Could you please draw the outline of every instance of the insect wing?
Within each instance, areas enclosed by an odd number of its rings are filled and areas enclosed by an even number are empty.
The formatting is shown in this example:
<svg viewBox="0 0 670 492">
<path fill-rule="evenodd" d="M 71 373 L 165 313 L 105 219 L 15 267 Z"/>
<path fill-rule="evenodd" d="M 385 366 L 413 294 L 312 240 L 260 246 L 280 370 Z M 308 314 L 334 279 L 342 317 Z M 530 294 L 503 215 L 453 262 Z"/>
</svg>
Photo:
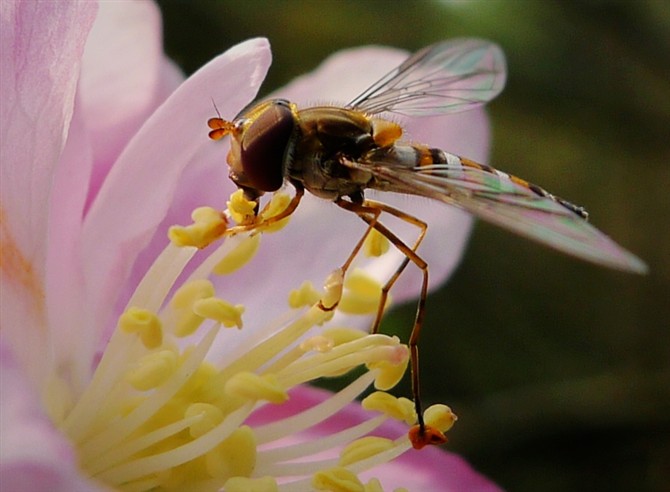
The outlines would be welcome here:
<svg viewBox="0 0 670 492">
<path fill-rule="evenodd" d="M 347 107 L 371 114 L 390 112 L 412 116 L 445 114 L 468 110 L 486 103 L 496 97 L 503 89 L 506 77 L 506 65 L 503 51 L 496 45 L 485 40 L 464 38 L 437 43 L 420 50 L 369 88 L 350 103 Z"/>
<path fill-rule="evenodd" d="M 584 218 L 551 197 L 539 195 L 527 187 L 517 183 L 506 174 L 449 164 L 441 164 L 411 168 L 380 163 L 346 162 L 346 165 L 371 172 L 382 184 L 381 189 L 424 196 L 461 208 L 486 221 L 555 249 L 597 264 L 621 270 L 642 273 L 647 271 L 647 265 L 636 256 L 621 247 L 593 226 Z"/>
</svg>

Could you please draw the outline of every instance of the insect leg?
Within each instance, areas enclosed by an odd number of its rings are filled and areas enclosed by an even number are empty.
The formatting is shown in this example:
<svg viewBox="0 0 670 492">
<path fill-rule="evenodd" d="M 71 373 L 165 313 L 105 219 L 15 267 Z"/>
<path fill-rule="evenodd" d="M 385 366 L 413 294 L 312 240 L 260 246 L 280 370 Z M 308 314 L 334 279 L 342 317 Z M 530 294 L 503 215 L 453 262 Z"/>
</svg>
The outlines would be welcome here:
<svg viewBox="0 0 670 492">
<path fill-rule="evenodd" d="M 238 225 L 230 228 L 226 231 L 226 235 L 233 235 L 238 233 L 252 230 L 270 225 L 280 221 L 289 216 L 296 210 L 304 194 L 304 188 L 301 186 L 296 186 L 296 192 L 287 206 L 284 210 L 277 214 L 261 221 L 249 224 Z"/>
<path fill-rule="evenodd" d="M 410 350 L 412 391 L 417 418 L 418 430 L 413 433 L 412 441 L 415 448 L 420 448 L 427 444 L 441 444 L 447 440 L 438 429 L 427 428 L 423 419 L 423 414 L 420 393 L 419 361 L 418 342 L 425 315 L 425 305 L 428 288 L 428 264 L 415 252 L 427 231 L 427 225 L 421 221 L 392 207 L 373 201 L 367 201 L 359 204 L 340 199 L 336 201 L 339 206 L 355 213 L 369 225 L 368 231 L 373 228 L 383 235 L 399 250 L 404 254 L 405 258 L 387 284 L 389 289 L 399 276 L 410 261 L 416 265 L 423 273 L 422 285 L 414 323 L 408 344 Z M 409 247 L 396 235 L 377 220 L 383 210 L 422 229 L 418 238 L 413 247 Z M 379 327 L 376 323 L 375 330 Z"/>
<path fill-rule="evenodd" d="M 365 220 L 369 224 L 365 232 L 361 237 L 341 267 L 342 275 L 345 275 L 348 269 L 351 265 L 354 259 L 364 244 L 366 239 L 374 228 L 374 224 L 377 222 L 378 218 L 381 213 L 381 209 L 371 209 L 367 212 L 360 212 L 370 214 Z M 349 210 L 349 206 L 353 203 L 338 197 L 334 202 L 343 208 Z M 335 309 L 337 307 L 337 303 L 331 306 L 326 306 L 320 305 L 321 309 L 328 311 Z"/>
<path fill-rule="evenodd" d="M 419 219 L 384 203 L 371 200 L 366 200 L 362 206 L 372 207 L 384 212 L 386 212 L 402 220 L 419 228 L 420 232 L 411 249 L 415 253 L 423 240 L 427 231 L 427 224 Z M 383 287 L 377 314 L 371 330 L 372 333 L 377 333 L 379 329 L 390 290 L 401 274 L 410 262 L 409 256 L 405 255 L 404 260 Z"/>
</svg>

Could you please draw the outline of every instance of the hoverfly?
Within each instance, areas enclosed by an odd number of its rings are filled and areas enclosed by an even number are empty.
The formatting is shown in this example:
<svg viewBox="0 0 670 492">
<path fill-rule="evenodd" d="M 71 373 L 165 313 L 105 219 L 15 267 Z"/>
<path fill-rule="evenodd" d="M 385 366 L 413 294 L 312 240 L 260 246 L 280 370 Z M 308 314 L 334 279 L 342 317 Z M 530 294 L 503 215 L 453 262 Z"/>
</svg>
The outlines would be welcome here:
<svg viewBox="0 0 670 492">
<path fill-rule="evenodd" d="M 500 93 L 505 83 L 506 67 L 503 53 L 497 45 L 478 39 L 457 39 L 431 45 L 417 52 L 345 106 L 320 106 L 301 109 L 285 99 L 272 99 L 249 105 L 230 122 L 217 117 L 209 120 L 210 138 L 217 140 L 231 134 L 231 149 L 227 157 L 232 181 L 256 204 L 264 193 L 277 191 L 288 181 L 297 191 L 285 212 L 266 220 L 274 222 L 293 213 L 306 190 L 356 214 L 368 224 L 366 235 L 373 229 L 381 233 L 406 256 L 384 287 L 372 333 L 378 331 L 388 292 L 410 261 L 423 271 L 423 280 L 414 325 L 408 343 L 411 355 L 412 390 L 419 424 L 410 433 L 415 447 L 444 442 L 444 435 L 424 424 L 419 393 L 418 349 L 417 344 L 422 324 L 428 284 L 428 265 L 416 251 L 428 228 L 425 222 L 388 205 L 364 198 L 366 189 L 425 196 L 462 209 L 484 220 L 563 252 L 597 264 L 629 272 L 645 273 L 645 264 L 588 223 L 586 211 L 524 180 L 471 160 L 428 146 L 402 141 L 402 126 L 380 115 L 391 113 L 413 116 L 448 114 L 469 110 L 490 101 Z M 417 227 L 420 233 L 413 245 L 406 244 L 378 220 L 381 213 L 388 213 Z M 363 244 L 364 235 L 342 267 L 345 271 Z"/>
</svg>

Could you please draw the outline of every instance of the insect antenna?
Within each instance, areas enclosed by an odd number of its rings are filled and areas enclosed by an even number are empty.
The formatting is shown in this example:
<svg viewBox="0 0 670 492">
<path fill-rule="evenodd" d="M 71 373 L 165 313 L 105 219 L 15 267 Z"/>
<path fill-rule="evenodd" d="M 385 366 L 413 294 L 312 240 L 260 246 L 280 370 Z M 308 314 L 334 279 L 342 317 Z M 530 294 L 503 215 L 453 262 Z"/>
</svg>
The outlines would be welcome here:
<svg viewBox="0 0 670 492">
<path fill-rule="evenodd" d="M 234 124 L 231 122 L 223 119 L 213 98 L 212 97 L 212 102 L 217 115 L 217 118 L 210 118 L 207 122 L 207 124 L 211 130 L 208 135 L 210 139 L 215 140 L 219 140 L 221 139 L 234 130 Z"/>
</svg>

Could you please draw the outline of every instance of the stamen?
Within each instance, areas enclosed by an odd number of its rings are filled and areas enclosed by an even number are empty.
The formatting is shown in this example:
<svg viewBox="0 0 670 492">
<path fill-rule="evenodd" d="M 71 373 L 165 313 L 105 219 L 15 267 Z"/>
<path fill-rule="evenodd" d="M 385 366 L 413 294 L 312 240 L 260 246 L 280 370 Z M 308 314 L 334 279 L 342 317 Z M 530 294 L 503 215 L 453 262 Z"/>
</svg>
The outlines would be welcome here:
<svg viewBox="0 0 670 492">
<path fill-rule="evenodd" d="M 288 398 L 285 388 L 280 385 L 276 377 L 272 374 L 260 376 L 250 372 L 241 372 L 236 374 L 227 381 L 225 385 L 225 392 L 231 396 L 246 398 L 253 401 L 262 400 L 277 404 L 285 402 Z"/>
<path fill-rule="evenodd" d="M 242 328 L 242 321 L 241 317 L 245 309 L 243 305 L 233 305 L 222 299 L 211 297 L 210 298 L 202 299 L 196 301 L 193 306 L 193 313 L 200 317 L 214 320 L 222 324 L 226 327 L 233 327 Z"/>
<path fill-rule="evenodd" d="M 210 431 L 222 422 L 225 416 L 223 412 L 216 406 L 208 403 L 198 402 L 189 405 L 184 414 L 184 419 L 189 419 L 193 417 L 198 417 L 189 428 L 190 437 L 197 438 L 205 434 Z"/>
<path fill-rule="evenodd" d="M 345 467 L 351 464 L 358 462 L 385 451 L 391 449 L 394 445 L 392 440 L 375 436 L 367 436 L 352 442 L 343 449 L 340 456 L 339 465 Z"/>
<path fill-rule="evenodd" d="M 329 338 L 333 341 L 333 346 L 337 346 L 360 339 L 365 337 L 366 335 L 363 331 L 355 329 L 342 327 L 340 328 L 331 328 L 327 329 L 322 332 L 322 336 Z"/>
<path fill-rule="evenodd" d="M 173 351 L 169 350 L 161 350 L 161 351 L 149 354 L 140 359 L 138 366 L 128 375 L 127 379 L 134 388 L 140 391 L 146 391 L 157 387 L 165 382 L 175 372 L 178 362 L 177 354 Z"/>
<path fill-rule="evenodd" d="M 136 333 L 140 338 L 146 348 L 151 349 L 159 347 L 162 343 L 162 325 L 160 319 L 155 314 L 148 310 L 132 307 L 125 311 L 119 319 L 118 324 L 119 329 L 126 333 Z"/>
<path fill-rule="evenodd" d="M 347 314 L 363 315 L 376 313 L 378 308 L 382 291 L 382 285 L 362 269 L 357 268 L 348 274 L 344 282 L 345 291 L 339 306 L 340 311 Z M 388 295 L 386 306 L 389 306 L 391 302 L 391 296 Z"/>
<path fill-rule="evenodd" d="M 296 435 L 300 432 L 327 419 L 339 411 L 352 401 L 363 391 L 367 388 L 374 379 L 374 375 L 367 373 L 361 376 L 351 383 L 346 387 L 333 395 L 329 399 L 318 404 L 298 414 L 287 417 L 271 423 L 259 426 L 256 428 L 259 444 L 275 441 L 291 435 Z"/>
<path fill-rule="evenodd" d="M 451 429 L 458 418 L 457 417 L 448 406 L 441 404 L 435 404 L 426 409 L 424 413 L 424 419 L 425 423 L 434 427 L 443 432 L 446 432 Z"/>
<path fill-rule="evenodd" d="M 284 462 L 312 456 L 325 450 L 334 449 L 361 437 L 373 431 L 378 427 L 387 419 L 381 415 L 365 421 L 336 433 L 321 437 L 317 440 L 307 441 L 277 448 L 260 451 L 258 459 L 259 467 L 261 466 L 271 472 L 278 474 L 282 473 L 281 464 L 273 466 L 272 463 L 279 462 Z"/>
<path fill-rule="evenodd" d="M 381 484 L 379 480 L 375 478 L 371 478 L 365 485 L 365 492 L 384 492 Z M 395 492 L 409 492 L 405 489 L 401 488 L 397 488 L 392 491 Z"/>
<path fill-rule="evenodd" d="M 341 302 L 343 287 L 343 282 L 344 272 L 340 269 L 336 269 L 329 275 L 324 283 L 324 288 L 325 292 L 320 301 L 320 307 L 324 310 L 328 311 L 334 309 Z"/>
<path fill-rule="evenodd" d="M 365 492 L 364 485 L 354 473 L 342 467 L 337 467 L 329 470 L 319 471 L 313 476 L 312 485 L 316 490 L 323 490 L 333 492 Z"/>
<path fill-rule="evenodd" d="M 372 229 L 366 238 L 363 246 L 365 255 L 369 257 L 380 257 L 388 251 L 390 247 L 390 242 L 385 236 L 375 229 Z"/>
<path fill-rule="evenodd" d="M 256 463 L 256 445 L 254 433 L 248 426 L 242 426 L 232 432 L 230 436 L 210 451 L 205 456 L 205 461 L 206 469 L 209 475 L 215 478 L 227 478 L 233 476 L 249 476 L 254 470 Z"/>
<path fill-rule="evenodd" d="M 224 489 L 227 492 L 278 492 L 279 488 L 276 481 L 273 477 L 251 478 L 242 477 L 234 477 L 225 482 Z"/>
<path fill-rule="evenodd" d="M 216 293 L 213 284 L 208 280 L 202 279 L 187 282 L 176 291 L 170 303 L 172 309 L 175 316 L 174 334 L 179 337 L 184 337 L 190 335 L 196 331 L 205 318 L 195 313 L 194 308 L 195 304 L 199 301 L 213 297 Z"/>
<path fill-rule="evenodd" d="M 405 374 L 409 360 L 409 351 L 403 346 L 392 353 L 393 359 L 382 360 L 375 362 L 368 363 L 367 366 L 370 370 L 375 370 L 379 373 L 375 380 L 375 388 L 386 391 L 396 386 Z"/>
<path fill-rule="evenodd" d="M 188 246 L 192 246 L 202 249 L 222 237 L 227 228 L 227 219 L 225 214 L 210 207 L 201 207 L 196 209 L 190 214 L 194 224 L 187 226 L 173 226 L 169 228 L 168 235 L 169 239 L 177 246 L 181 247 Z"/>
<path fill-rule="evenodd" d="M 345 284 L 341 268 L 329 274 L 322 293 L 306 282 L 289 296 L 291 315 L 234 342 L 237 354 L 221 361 L 204 361 L 222 326 L 241 328 L 244 308 L 221 299 L 209 277 L 213 274 L 228 274 L 244 266 L 258 250 L 260 234 L 237 229 L 207 255 L 179 287 L 175 284 L 195 252 L 225 234 L 226 216 L 212 209 L 196 209 L 191 226 L 171 229 L 175 244 L 170 243 L 140 283 L 118 324 L 90 385 L 65 418 L 63 429 L 77 445 L 82 469 L 103 483 L 125 490 L 225 488 L 229 491 L 311 490 L 313 482 L 331 490 L 381 490 L 378 480 L 363 485 L 355 474 L 394 457 L 411 447 L 405 435 L 394 441 L 368 435 L 391 415 L 408 421 L 414 405 L 408 400 L 384 401 L 368 405 L 385 413 L 319 438 L 296 444 L 294 436 L 340 412 L 373 383 L 379 388 L 391 388 L 405 372 L 409 357 L 408 347 L 385 335 L 370 335 L 348 328 L 330 328 L 307 338 L 309 330 L 330 320 L 342 303 L 344 284 L 349 297 L 360 296 L 376 310 L 382 287 L 362 271 L 351 272 Z M 368 370 L 339 392 L 304 411 L 262 425 L 248 426 L 250 414 L 259 407 L 286 402 L 290 388 L 320 378 L 344 374 L 359 366 Z M 229 214 L 244 223 L 261 222 L 281 213 L 291 201 L 289 195 L 277 194 L 256 218 L 256 202 L 246 200 L 241 192 L 232 195 Z M 424 418 L 436 429 L 450 427 L 455 419 L 447 407 L 431 407 Z M 193 346 L 188 337 L 203 327 L 208 329 Z M 281 228 L 285 220 L 270 224 L 267 233 Z M 313 460 L 321 452 L 330 452 L 331 458 Z M 220 336 L 236 336 L 237 332 L 228 331 Z M 372 402 L 388 397 L 369 397 Z M 293 444 L 281 445 L 287 437 Z M 279 486 L 276 477 L 286 477 Z"/>
<path fill-rule="evenodd" d="M 238 224 L 252 223 L 256 218 L 255 212 L 257 205 L 256 201 L 249 200 L 245 197 L 243 189 L 239 189 L 231 194 L 228 202 L 227 200 L 227 209 L 232 219 Z"/>
<path fill-rule="evenodd" d="M 410 425 L 414 424 L 417 420 L 414 403 L 410 400 L 406 398 L 397 398 L 383 391 L 377 391 L 364 398 L 361 404 L 364 409 L 372 411 L 379 411 L 391 418 L 405 422 Z"/>
<path fill-rule="evenodd" d="M 303 307 L 310 306 L 318 302 L 322 295 L 313 285 L 310 281 L 304 281 L 298 289 L 290 290 L 288 301 L 290 308 L 297 309 Z"/>
<path fill-rule="evenodd" d="M 280 214 L 287 208 L 291 201 L 291 197 L 287 193 L 278 192 L 274 193 L 270 201 L 260 214 L 261 219 L 265 220 Z M 290 217 L 287 217 L 283 219 L 266 226 L 259 227 L 262 232 L 277 232 L 287 225 Z"/>
<path fill-rule="evenodd" d="M 256 234 L 243 239 L 238 246 L 225 256 L 220 262 L 216 264 L 212 270 L 212 273 L 219 275 L 225 275 L 230 274 L 238 270 L 247 264 L 255 255 L 259 249 L 260 243 L 261 235 Z"/>
</svg>

